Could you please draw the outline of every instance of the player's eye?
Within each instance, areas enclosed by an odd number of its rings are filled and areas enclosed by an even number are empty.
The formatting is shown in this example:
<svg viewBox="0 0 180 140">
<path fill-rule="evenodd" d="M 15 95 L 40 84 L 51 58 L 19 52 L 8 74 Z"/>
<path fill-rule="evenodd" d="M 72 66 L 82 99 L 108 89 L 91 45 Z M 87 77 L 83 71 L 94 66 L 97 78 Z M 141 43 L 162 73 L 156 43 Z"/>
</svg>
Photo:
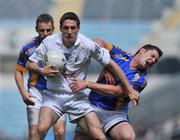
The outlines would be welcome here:
<svg viewBox="0 0 180 140">
<path fill-rule="evenodd" d="M 76 28 L 76 26 L 70 26 L 72 27 L 64 26 L 63 27 L 64 30 L 72 29 L 70 30 L 75 30 Z"/>
<path fill-rule="evenodd" d="M 51 29 L 39 29 L 39 32 L 46 32 L 44 31 L 48 32 L 51 32 L 53 30 Z"/>
</svg>

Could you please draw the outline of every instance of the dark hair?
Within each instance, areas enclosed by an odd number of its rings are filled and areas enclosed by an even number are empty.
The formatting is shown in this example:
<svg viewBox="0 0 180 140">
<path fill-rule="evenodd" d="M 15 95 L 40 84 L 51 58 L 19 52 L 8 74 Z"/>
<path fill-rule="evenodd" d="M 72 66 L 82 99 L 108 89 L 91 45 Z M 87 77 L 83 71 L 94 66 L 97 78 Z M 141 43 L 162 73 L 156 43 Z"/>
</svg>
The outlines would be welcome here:
<svg viewBox="0 0 180 140">
<path fill-rule="evenodd" d="M 139 54 L 139 51 L 143 48 L 146 50 L 155 50 L 159 53 L 159 57 L 161 57 L 163 53 L 161 49 L 159 47 L 149 44 L 147 44 L 145 45 L 138 50 L 135 54 L 135 56 L 138 52 Z"/>
<path fill-rule="evenodd" d="M 38 25 L 38 23 L 45 22 L 46 23 L 51 22 L 54 27 L 54 22 L 52 17 L 48 14 L 44 14 L 46 13 L 39 15 L 36 20 L 36 28 Z"/>
<path fill-rule="evenodd" d="M 63 23 L 66 19 L 70 19 L 76 21 L 76 22 L 79 28 L 80 24 L 80 20 L 78 16 L 73 12 L 67 12 L 64 14 L 63 15 L 60 20 L 60 29 L 62 27 Z"/>
</svg>

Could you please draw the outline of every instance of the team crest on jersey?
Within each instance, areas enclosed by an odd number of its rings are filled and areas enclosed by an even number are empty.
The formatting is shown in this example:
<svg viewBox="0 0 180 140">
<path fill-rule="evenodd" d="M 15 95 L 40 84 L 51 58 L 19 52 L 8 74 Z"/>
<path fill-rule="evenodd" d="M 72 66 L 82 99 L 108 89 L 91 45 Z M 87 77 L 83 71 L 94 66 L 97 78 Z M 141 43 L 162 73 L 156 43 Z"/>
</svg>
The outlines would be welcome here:
<svg viewBox="0 0 180 140">
<path fill-rule="evenodd" d="M 100 54 L 101 53 L 101 49 L 100 46 L 96 45 L 95 48 L 95 52 L 96 54 Z"/>
<path fill-rule="evenodd" d="M 36 48 L 34 47 L 29 49 L 28 48 L 28 53 L 30 57 L 34 52 Z"/>
<path fill-rule="evenodd" d="M 138 81 L 140 78 L 140 74 L 138 73 L 136 73 L 132 81 Z"/>
</svg>

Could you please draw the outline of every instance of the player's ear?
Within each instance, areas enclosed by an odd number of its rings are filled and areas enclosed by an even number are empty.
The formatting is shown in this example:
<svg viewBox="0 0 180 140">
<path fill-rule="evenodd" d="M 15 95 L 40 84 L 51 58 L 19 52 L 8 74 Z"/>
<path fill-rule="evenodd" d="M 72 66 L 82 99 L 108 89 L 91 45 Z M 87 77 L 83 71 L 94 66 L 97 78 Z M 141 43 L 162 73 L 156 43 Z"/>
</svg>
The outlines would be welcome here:
<svg viewBox="0 0 180 140">
<path fill-rule="evenodd" d="M 140 54 L 143 54 L 146 50 L 143 48 L 140 49 Z"/>
</svg>

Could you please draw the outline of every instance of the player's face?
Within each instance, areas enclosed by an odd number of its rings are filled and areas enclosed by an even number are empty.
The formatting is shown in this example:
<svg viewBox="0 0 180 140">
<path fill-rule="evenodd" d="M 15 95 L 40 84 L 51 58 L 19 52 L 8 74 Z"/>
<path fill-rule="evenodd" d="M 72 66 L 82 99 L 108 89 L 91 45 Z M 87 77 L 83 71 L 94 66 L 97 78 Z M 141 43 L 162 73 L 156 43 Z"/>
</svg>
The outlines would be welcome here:
<svg viewBox="0 0 180 140">
<path fill-rule="evenodd" d="M 52 34 L 54 30 L 54 27 L 51 22 L 46 22 L 48 23 L 44 22 L 40 22 L 42 23 L 38 23 L 38 26 L 36 28 L 37 31 L 40 37 L 40 38 L 44 39 L 46 37 Z"/>
<path fill-rule="evenodd" d="M 139 62 L 138 65 L 140 69 L 147 70 L 148 69 L 152 66 L 157 62 L 159 58 L 159 54 L 155 49 L 151 50 L 147 50 L 147 52 L 145 49 L 141 49 L 140 52 Z"/>
<path fill-rule="evenodd" d="M 68 48 L 73 46 L 76 40 L 79 29 L 78 25 L 77 25 L 76 21 L 70 19 L 66 19 L 63 23 L 61 29 L 62 35 L 62 39 L 65 46 L 68 47 Z"/>
</svg>

